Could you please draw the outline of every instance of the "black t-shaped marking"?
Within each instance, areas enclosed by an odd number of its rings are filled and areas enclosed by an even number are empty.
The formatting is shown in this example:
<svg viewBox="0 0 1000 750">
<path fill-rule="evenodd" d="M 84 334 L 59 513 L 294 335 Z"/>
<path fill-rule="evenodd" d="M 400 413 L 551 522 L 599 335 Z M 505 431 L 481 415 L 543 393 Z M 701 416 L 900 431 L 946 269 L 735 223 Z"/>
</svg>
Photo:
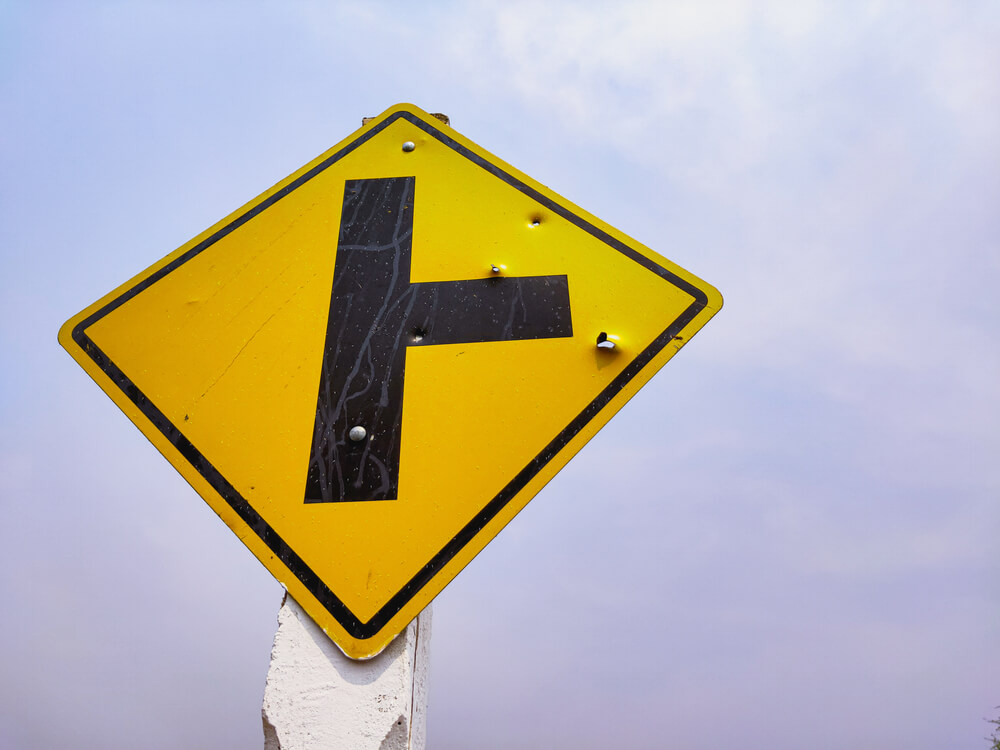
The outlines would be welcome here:
<svg viewBox="0 0 1000 750">
<path fill-rule="evenodd" d="M 396 499 L 398 487 L 406 348 L 412 346 L 572 337 L 572 327 L 567 276 L 496 277 L 458 281 L 410 283 L 410 275 L 415 177 L 397 177 L 346 181 L 315 424 L 305 491 L 305 503 Z M 364 427 L 365 436 L 354 440 L 349 433 L 354 426 Z"/>
</svg>

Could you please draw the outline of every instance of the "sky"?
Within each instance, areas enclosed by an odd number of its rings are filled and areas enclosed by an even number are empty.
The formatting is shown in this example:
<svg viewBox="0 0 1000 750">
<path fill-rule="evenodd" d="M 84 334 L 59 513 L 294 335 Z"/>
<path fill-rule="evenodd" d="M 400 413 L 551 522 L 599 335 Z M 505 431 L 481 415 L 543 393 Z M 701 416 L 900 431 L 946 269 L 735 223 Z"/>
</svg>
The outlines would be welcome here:
<svg viewBox="0 0 1000 750">
<path fill-rule="evenodd" d="M 447 113 L 458 131 L 582 207 L 718 287 L 726 306 L 433 602 L 428 747 L 439 748 L 967 748 L 982 747 L 1000 708 L 1000 296 L 1000 5 L 992 1 L 828 2 L 585 2 L 3 2 L 0 6 L 0 314 L 0 601 L 0 746 L 7 748 L 261 747 L 260 706 L 282 588 L 55 341 L 66 319 L 398 102 Z"/>
</svg>

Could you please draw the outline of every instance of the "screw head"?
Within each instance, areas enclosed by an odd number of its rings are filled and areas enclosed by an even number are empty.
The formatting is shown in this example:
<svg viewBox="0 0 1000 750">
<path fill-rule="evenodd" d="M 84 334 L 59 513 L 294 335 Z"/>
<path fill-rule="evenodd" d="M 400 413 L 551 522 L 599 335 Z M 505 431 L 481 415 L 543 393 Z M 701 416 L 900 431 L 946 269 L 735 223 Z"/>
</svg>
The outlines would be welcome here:
<svg viewBox="0 0 1000 750">
<path fill-rule="evenodd" d="M 366 438 L 367 434 L 366 429 L 358 424 L 350 429 L 348 435 L 351 440 L 355 442 L 361 442 Z"/>
<path fill-rule="evenodd" d="M 602 331 L 599 334 L 597 338 L 596 345 L 599 349 L 611 350 L 615 349 L 617 344 L 618 336 Z"/>
<path fill-rule="evenodd" d="M 410 152 L 414 151 L 415 147 L 415 143 L 411 141 L 407 141 L 402 144 L 402 150 L 405 152 Z"/>
</svg>

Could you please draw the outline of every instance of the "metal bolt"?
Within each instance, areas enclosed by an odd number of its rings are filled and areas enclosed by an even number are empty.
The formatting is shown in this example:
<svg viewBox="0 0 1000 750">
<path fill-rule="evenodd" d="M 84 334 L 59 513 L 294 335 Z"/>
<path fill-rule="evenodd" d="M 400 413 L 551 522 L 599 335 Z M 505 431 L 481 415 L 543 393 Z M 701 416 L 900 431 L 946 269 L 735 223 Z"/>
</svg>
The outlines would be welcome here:
<svg viewBox="0 0 1000 750">
<path fill-rule="evenodd" d="M 349 432 L 349 437 L 352 441 L 357 442 L 363 441 L 366 437 L 367 433 L 364 427 L 358 425 L 351 428 Z"/>
<path fill-rule="evenodd" d="M 616 346 L 616 341 L 618 337 L 614 335 L 609 336 L 606 332 L 603 331 L 598 334 L 596 345 L 598 348 L 610 350 L 614 349 Z"/>
<path fill-rule="evenodd" d="M 410 152 L 414 151 L 415 147 L 415 143 L 411 141 L 407 141 L 402 144 L 402 150 L 405 152 Z"/>
<path fill-rule="evenodd" d="M 502 267 L 495 264 L 491 264 L 491 269 L 494 274 L 498 274 L 501 273 Z"/>
</svg>

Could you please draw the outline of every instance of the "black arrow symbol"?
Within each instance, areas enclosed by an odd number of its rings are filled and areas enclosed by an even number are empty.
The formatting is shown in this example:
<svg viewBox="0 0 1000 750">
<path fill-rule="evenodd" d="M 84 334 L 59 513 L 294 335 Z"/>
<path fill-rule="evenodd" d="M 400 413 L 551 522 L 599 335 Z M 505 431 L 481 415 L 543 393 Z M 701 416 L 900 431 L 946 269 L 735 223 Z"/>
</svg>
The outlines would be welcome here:
<svg viewBox="0 0 1000 750">
<path fill-rule="evenodd" d="M 371 501 L 397 498 L 406 348 L 414 346 L 572 337 L 572 324 L 566 275 L 513 277 L 504 276 L 456 281 L 410 283 L 415 177 L 397 177 L 346 181 L 314 431 L 305 491 L 305 502 Z"/>
</svg>

